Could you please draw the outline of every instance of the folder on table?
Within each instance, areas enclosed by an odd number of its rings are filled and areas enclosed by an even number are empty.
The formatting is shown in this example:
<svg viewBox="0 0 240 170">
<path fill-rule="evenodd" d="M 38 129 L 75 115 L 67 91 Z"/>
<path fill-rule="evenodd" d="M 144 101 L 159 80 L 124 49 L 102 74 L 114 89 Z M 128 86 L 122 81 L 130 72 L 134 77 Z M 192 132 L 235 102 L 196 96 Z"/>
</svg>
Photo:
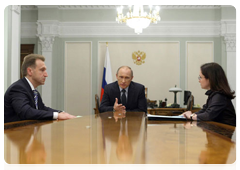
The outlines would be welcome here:
<svg viewBox="0 0 240 170">
<path fill-rule="evenodd" d="M 170 116 L 156 115 L 147 114 L 148 120 L 187 120 L 183 115 L 175 116 Z"/>
</svg>

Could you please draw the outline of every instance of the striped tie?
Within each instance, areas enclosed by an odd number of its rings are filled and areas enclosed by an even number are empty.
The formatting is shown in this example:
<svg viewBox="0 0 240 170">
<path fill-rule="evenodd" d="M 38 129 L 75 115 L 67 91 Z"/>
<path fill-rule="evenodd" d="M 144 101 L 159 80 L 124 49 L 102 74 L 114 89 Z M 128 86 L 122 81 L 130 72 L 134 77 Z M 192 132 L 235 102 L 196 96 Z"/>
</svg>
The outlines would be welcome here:
<svg viewBox="0 0 240 170">
<path fill-rule="evenodd" d="M 34 98 L 36 109 L 38 109 L 38 94 L 37 90 L 33 90 L 34 94 Z"/>
</svg>

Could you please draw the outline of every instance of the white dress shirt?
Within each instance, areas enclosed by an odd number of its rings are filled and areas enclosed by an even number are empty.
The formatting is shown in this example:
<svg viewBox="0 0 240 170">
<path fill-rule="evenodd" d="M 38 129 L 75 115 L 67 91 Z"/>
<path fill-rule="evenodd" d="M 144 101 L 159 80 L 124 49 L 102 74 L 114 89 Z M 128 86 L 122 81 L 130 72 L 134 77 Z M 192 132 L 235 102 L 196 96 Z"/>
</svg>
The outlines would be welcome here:
<svg viewBox="0 0 240 170">
<path fill-rule="evenodd" d="M 33 90 L 36 90 L 32 84 L 28 79 L 29 78 L 25 77 L 30 86 L 33 92 Z M 53 112 L 53 119 L 57 119 L 58 117 L 58 112 Z"/>
<path fill-rule="evenodd" d="M 126 103 L 128 99 L 128 93 L 129 85 L 126 89 L 125 87 L 126 93 L 125 91 L 126 99 Z M 120 92 L 121 92 L 120 97 L 121 95 L 121 99 L 122 101 L 122 96 L 123 92 L 122 91 L 123 90 L 119 85 Z"/>
</svg>

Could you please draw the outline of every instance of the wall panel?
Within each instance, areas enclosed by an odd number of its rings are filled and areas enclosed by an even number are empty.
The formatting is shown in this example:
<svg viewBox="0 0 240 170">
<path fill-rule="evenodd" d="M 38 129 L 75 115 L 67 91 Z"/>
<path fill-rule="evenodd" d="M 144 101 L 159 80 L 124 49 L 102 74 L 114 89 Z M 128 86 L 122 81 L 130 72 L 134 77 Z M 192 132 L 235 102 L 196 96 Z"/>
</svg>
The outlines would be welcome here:
<svg viewBox="0 0 240 170">
<path fill-rule="evenodd" d="M 116 81 L 116 72 L 119 67 L 123 65 L 127 65 L 131 67 L 133 71 L 134 76 L 133 81 L 140 83 L 148 87 L 148 98 L 151 100 L 163 100 L 166 98 L 168 99 L 168 103 L 174 103 L 174 94 L 171 92 L 169 92 L 169 88 L 171 88 L 175 86 L 179 87 L 180 77 L 180 61 L 179 46 L 179 42 L 109 42 L 108 44 L 113 76 L 113 80 Z M 100 94 L 102 79 L 104 61 L 106 50 L 106 42 L 99 42 L 99 57 L 98 64 L 99 68 L 98 75 L 98 94 Z M 135 64 L 132 58 L 132 52 L 145 52 L 146 56 L 143 64 L 139 65 Z M 179 102 L 179 95 L 178 100 Z"/>
<path fill-rule="evenodd" d="M 187 83 L 185 84 L 187 85 L 186 89 L 192 92 L 195 101 L 193 102 L 196 104 L 200 104 L 201 108 L 202 106 L 202 105 L 206 103 L 207 96 L 205 94 L 206 90 L 205 89 L 201 89 L 201 87 L 199 83 L 198 78 L 200 70 L 200 66 L 205 63 L 212 62 L 214 61 L 214 43 L 212 42 L 187 42 L 187 49 L 186 55 L 187 59 L 186 78 Z"/>
<path fill-rule="evenodd" d="M 65 102 L 65 111 L 69 112 L 70 114 L 77 115 L 87 115 L 92 113 L 91 102 L 91 43 L 89 42 L 66 42 L 65 45 L 65 84 L 64 82 L 65 90 L 64 96 Z"/>
</svg>

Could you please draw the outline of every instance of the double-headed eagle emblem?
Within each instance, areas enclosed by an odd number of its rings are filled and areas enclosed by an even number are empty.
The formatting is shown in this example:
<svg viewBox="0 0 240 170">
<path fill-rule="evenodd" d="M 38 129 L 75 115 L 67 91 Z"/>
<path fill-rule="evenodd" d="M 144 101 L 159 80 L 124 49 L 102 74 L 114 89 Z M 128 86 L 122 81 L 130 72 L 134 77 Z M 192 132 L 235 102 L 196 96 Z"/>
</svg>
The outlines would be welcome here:
<svg viewBox="0 0 240 170">
<path fill-rule="evenodd" d="M 138 52 L 133 52 L 132 54 L 132 58 L 134 62 L 134 64 L 139 65 L 143 64 L 144 63 L 146 62 L 144 61 L 146 57 L 146 53 L 144 52 L 136 51 Z"/>
</svg>

